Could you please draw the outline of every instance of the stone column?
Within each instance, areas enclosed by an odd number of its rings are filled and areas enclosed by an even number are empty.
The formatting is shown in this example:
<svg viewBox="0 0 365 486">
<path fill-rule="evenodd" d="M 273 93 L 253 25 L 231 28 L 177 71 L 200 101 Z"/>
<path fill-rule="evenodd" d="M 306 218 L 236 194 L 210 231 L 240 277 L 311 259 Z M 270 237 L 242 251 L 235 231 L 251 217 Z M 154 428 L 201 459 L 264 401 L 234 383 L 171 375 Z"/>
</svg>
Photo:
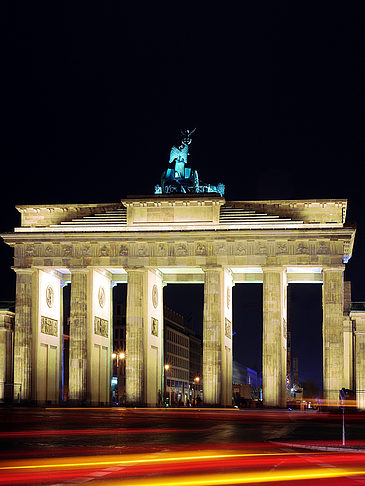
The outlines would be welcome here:
<svg viewBox="0 0 365 486">
<path fill-rule="evenodd" d="M 143 317 L 144 311 L 143 307 L 144 281 L 144 272 L 141 270 L 128 270 L 127 306 L 126 321 L 126 395 L 127 403 L 131 405 L 144 405 L 144 340 L 144 328 Z"/>
<path fill-rule="evenodd" d="M 37 271 L 33 269 L 15 269 L 16 273 L 16 296 L 15 315 L 14 338 L 14 400 L 29 401 L 34 400 L 33 380 L 32 380 L 34 360 L 34 338 L 35 316 L 36 308 L 35 301 Z"/>
<path fill-rule="evenodd" d="M 0 400 L 10 401 L 12 400 L 13 370 L 13 344 L 14 322 L 15 313 L 8 310 L 0 310 Z"/>
<path fill-rule="evenodd" d="M 265 406 L 278 407 L 285 407 L 286 403 L 286 385 L 287 345 L 287 280 L 286 271 L 280 267 L 263 267 L 263 401 Z"/>
<path fill-rule="evenodd" d="M 203 370 L 204 404 L 212 406 L 232 406 L 232 314 L 231 299 L 232 277 L 229 270 L 220 268 L 205 269 L 204 300 L 203 335 Z"/>
<path fill-rule="evenodd" d="M 221 405 L 223 406 L 232 407 L 232 373 L 233 353 L 232 332 L 233 328 L 232 315 L 232 293 L 233 279 L 231 270 L 226 268 L 222 272 L 222 284 L 220 296 L 221 296 L 222 318 L 222 351 L 223 355 L 222 364 L 222 388 Z"/>
<path fill-rule="evenodd" d="M 87 268 L 71 269 L 71 290 L 70 313 L 70 330 L 69 353 L 69 401 L 78 404 L 85 403 L 87 399 L 87 352 L 88 330 L 88 280 L 89 272 Z"/>
<path fill-rule="evenodd" d="M 324 398 L 332 401 L 337 405 L 340 389 L 345 386 L 344 375 L 344 358 L 343 323 L 344 319 L 343 314 L 344 297 L 343 293 L 344 283 L 343 278 L 344 266 L 338 267 L 323 267 L 323 298 L 322 300 L 323 310 L 323 388 Z"/>
<path fill-rule="evenodd" d="M 355 360 L 355 384 L 357 407 L 361 410 L 365 410 L 365 317 L 364 313 L 360 313 L 359 318 L 356 314 L 355 327 L 355 354 L 354 352 Z"/>
<path fill-rule="evenodd" d="M 162 276 L 158 270 L 149 268 L 127 269 L 128 276 L 126 334 L 126 392 L 127 402 L 131 405 L 143 405 L 155 407 L 158 403 L 159 394 L 161 397 L 163 378 L 163 317 Z"/>
</svg>

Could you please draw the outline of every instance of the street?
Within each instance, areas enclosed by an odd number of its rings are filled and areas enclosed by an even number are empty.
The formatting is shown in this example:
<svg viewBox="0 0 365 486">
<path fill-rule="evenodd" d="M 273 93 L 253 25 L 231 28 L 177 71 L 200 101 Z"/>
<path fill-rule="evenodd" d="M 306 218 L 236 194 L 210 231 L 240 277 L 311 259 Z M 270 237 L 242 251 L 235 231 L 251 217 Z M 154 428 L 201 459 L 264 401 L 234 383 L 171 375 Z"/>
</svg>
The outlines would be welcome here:
<svg viewBox="0 0 365 486">
<path fill-rule="evenodd" d="M 347 450 L 341 448 L 341 414 L 306 411 L 211 409 L 126 409 L 122 408 L 76 409 L 3 408 L 0 419 L 1 431 L 0 485 L 70 484 L 143 485 L 208 485 L 273 483 L 280 484 L 321 484 L 336 485 L 365 484 L 365 416 L 360 414 L 346 413 Z M 317 446 L 328 450 L 304 449 Z"/>
</svg>

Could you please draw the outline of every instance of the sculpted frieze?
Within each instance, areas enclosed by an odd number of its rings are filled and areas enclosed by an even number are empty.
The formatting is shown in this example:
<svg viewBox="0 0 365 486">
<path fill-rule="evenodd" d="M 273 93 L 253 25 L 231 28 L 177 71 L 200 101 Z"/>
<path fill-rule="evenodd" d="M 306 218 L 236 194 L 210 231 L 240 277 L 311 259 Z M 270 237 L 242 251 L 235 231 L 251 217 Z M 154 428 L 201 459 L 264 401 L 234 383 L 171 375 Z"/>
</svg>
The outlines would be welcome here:
<svg viewBox="0 0 365 486">
<path fill-rule="evenodd" d="M 83 245 L 81 249 L 82 256 L 85 257 L 91 257 L 92 255 L 92 249 L 90 245 Z"/>
<path fill-rule="evenodd" d="M 195 250 L 195 254 L 198 256 L 206 256 L 207 254 L 207 247 L 205 243 L 200 243 L 200 242 L 196 244 Z"/>
<path fill-rule="evenodd" d="M 50 256 L 54 256 L 55 254 L 55 249 L 53 245 L 47 244 L 44 249 L 44 255 L 48 257 Z"/>
<path fill-rule="evenodd" d="M 255 253 L 259 255 L 263 255 L 268 254 L 268 243 L 264 241 L 262 242 L 260 241 L 256 243 L 255 248 Z"/>
<path fill-rule="evenodd" d="M 295 253 L 298 255 L 309 254 L 310 252 L 310 250 L 308 242 L 297 242 L 296 244 Z"/>
<path fill-rule="evenodd" d="M 69 257 L 73 256 L 73 246 L 71 245 L 63 245 L 62 248 L 62 256 Z"/>
<path fill-rule="evenodd" d="M 319 241 L 317 244 L 317 254 L 321 254 L 326 255 L 330 253 L 330 242 L 328 241 Z"/>
<path fill-rule="evenodd" d="M 175 255 L 178 256 L 187 256 L 188 254 L 188 248 L 186 243 L 180 243 L 182 242 L 178 243 L 177 243 L 175 247 Z"/>
<path fill-rule="evenodd" d="M 160 242 L 161 243 L 157 243 L 157 256 L 162 257 L 166 257 L 168 254 L 168 247 L 166 243 Z"/>
<path fill-rule="evenodd" d="M 137 248 L 137 256 L 144 257 L 148 255 L 148 252 L 147 245 L 142 243 L 143 244 L 139 244 Z"/>
<path fill-rule="evenodd" d="M 103 257 L 108 256 L 110 256 L 110 250 L 109 246 L 105 245 L 103 245 L 99 250 L 99 256 Z"/>
<path fill-rule="evenodd" d="M 282 254 L 288 254 L 289 252 L 289 247 L 288 242 L 282 241 L 277 241 L 275 247 L 275 253 L 279 255 Z"/>
<path fill-rule="evenodd" d="M 35 248 L 33 244 L 27 244 L 24 250 L 24 256 L 27 257 L 31 257 L 36 256 Z"/>
<path fill-rule="evenodd" d="M 247 242 L 238 242 L 235 244 L 234 253 L 239 256 L 248 254 L 247 253 Z"/>
<path fill-rule="evenodd" d="M 128 250 L 128 246 L 126 244 L 122 244 L 121 246 L 120 244 L 119 251 L 119 256 L 128 256 L 129 251 Z"/>
<path fill-rule="evenodd" d="M 227 246 L 226 242 L 220 242 L 222 241 L 215 243 L 215 254 L 218 255 L 226 255 L 227 253 Z"/>
<path fill-rule="evenodd" d="M 215 240 L 210 234 L 205 241 L 201 233 L 197 239 L 192 235 L 188 235 L 184 241 L 172 239 L 170 235 L 164 238 L 161 234 L 156 240 L 144 239 L 121 241 L 75 240 L 57 240 L 40 243 L 31 241 L 26 241 L 15 245 L 15 258 L 14 262 L 16 267 L 43 266 L 66 267 L 83 264 L 88 266 L 99 265 L 107 266 L 142 265 L 155 265 L 155 258 L 189 258 L 188 265 L 204 265 L 204 259 L 210 257 L 210 263 L 221 262 L 224 257 L 224 265 L 250 265 L 279 264 L 286 265 L 307 264 L 317 265 L 333 263 L 342 260 L 342 255 L 348 251 L 349 242 L 338 239 L 313 237 L 314 238 L 297 238 L 291 234 L 286 241 L 281 234 L 281 239 L 275 239 L 274 235 L 251 235 L 243 235 L 241 240 L 237 234 L 233 238 L 229 236 L 217 235 Z M 165 260 L 163 265 L 174 265 L 174 260 Z M 162 260 L 157 264 L 162 265 Z"/>
</svg>

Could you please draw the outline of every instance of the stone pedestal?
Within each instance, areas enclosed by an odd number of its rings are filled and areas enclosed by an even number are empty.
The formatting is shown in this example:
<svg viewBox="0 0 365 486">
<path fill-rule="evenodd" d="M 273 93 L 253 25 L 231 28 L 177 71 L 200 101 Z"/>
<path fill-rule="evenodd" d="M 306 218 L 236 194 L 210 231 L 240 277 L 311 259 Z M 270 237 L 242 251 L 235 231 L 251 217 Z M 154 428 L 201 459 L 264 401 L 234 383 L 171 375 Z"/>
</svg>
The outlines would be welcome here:
<svg viewBox="0 0 365 486">
<path fill-rule="evenodd" d="M 88 327 L 88 279 L 89 271 L 85 268 L 81 269 L 72 269 L 71 274 L 71 291 L 70 314 L 70 334 L 69 357 L 69 402 L 77 404 L 85 403 L 89 397 L 87 397 L 87 349 Z"/>
<path fill-rule="evenodd" d="M 278 407 L 285 407 L 286 403 L 286 375 L 287 353 L 287 283 L 286 271 L 279 267 L 264 267 L 263 270 L 263 401 L 265 406 Z"/>
<path fill-rule="evenodd" d="M 16 298 L 15 315 L 14 338 L 14 400 L 30 401 L 35 399 L 32 387 L 32 376 L 34 363 L 33 348 L 33 341 L 34 331 L 33 327 L 34 315 L 36 311 L 35 301 L 37 270 L 33 269 L 16 269 Z"/>
<path fill-rule="evenodd" d="M 203 339 L 203 367 L 204 401 L 205 405 L 232 406 L 232 304 L 231 300 L 232 278 L 230 271 L 220 268 L 205 269 L 204 298 Z"/>
<path fill-rule="evenodd" d="M 345 386 L 344 367 L 344 353 L 343 312 L 344 298 L 343 293 L 344 283 L 343 278 L 344 266 L 342 267 L 324 267 L 323 270 L 323 368 L 323 394 L 325 399 L 337 405 L 340 389 Z"/>
</svg>

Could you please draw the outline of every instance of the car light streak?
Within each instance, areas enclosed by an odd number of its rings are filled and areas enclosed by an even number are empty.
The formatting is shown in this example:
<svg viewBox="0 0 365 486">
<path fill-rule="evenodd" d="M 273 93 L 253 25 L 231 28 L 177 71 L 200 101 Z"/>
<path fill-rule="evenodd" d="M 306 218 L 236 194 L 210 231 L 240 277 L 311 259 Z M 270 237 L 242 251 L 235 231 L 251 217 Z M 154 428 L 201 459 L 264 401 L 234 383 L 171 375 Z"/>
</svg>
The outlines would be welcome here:
<svg viewBox="0 0 365 486">
<path fill-rule="evenodd" d="M 220 454 L 215 451 L 205 451 L 192 455 L 188 452 L 177 455 L 169 453 L 164 454 L 164 457 L 152 457 L 148 456 L 140 457 L 142 455 L 124 456 L 105 456 L 105 460 L 90 460 L 90 457 L 84 458 L 80 458 L 78 462 L 63 462 L 61 457 L 59 461 L 56 460 L 52 463 L 41 464 L 36 460 L 29 464 L 14 464 L 6 466 L 0 464 L 0 470 L 12 470 L 27 469 L 46 468 L 79 467 L 101 467 L 115 465 L 121 465 L 121 466 L 133 464 L 157 463 L 162 464 L 165 462 L 205 460 L 210 459 L 218 460 L 228 458 L 267 456 L 278 455 L 276 456 L 292 455 L 292 453 L 263 453 L 259 454 L 255 453 L 232 453 Z M 123 459 L 123 457 L 129 457 L 129 459 Z"/>
<path fill-rule="evenodd" d="M 284 481 L 291 481 L 321 479 L 331 479 L 349 476 L 356 476 L 365 474 L 365 470 L 360 471 L 344 470 L 324 470 L 320 468 L 306 470 L 295 470 L 285 471 L 284 473 L 271 471 L 266 473 L 260 473 L 256 472 L 252 473 L 222 474 L 212 474 L 198 477 L 194 476 L 186 476 L 183 478 L 173 477 L 158 479 L 158 486 L 206 486 L 231 485 L 273 482 Z M 108 481 L 108 486 L 156 486 L 156 478 L 153 478 L 145 480 L 126 481 L 120 480 L 116 481 Z M 105 483 L 104 482 L 94 481 L 92 486 L 97 486 Z"/>
<path fill-rule="evenodd" d="M 117 456 L 90 457 L 79 457 L 75 462 L 67 461 L 63 458 L 53 459 L 50 463 L 41 460 L 15 461 L 9 465 L 0 464 L 0 484 L 32 484 L 47 483 L 91 476 L 111 466 L 118 466 L 124 470 L 107 471 L 108 479 L 112 481 L 118 479 L 118 483 L 107 482 L 111 485 L 115 484 L 135 486 L 165 486 L 238 484 L 263 482 L 339 478 L 344 476 L 365 474 L 361 454 L 337 454 L 280 452 L 276 453 L 239 453 L 230 451 L 223 454 L 216 450 L 205 450 L 193 454 L 189 451 L 179 453 L 163 453 L 158 457 L 152 454 L 132 454 Z M 303 469 L 303 459 L 309 457 L 317 461 L 330 462 L 334 465 L 351 466 L 345 469 L 322 470 L 323 468 Z M 281 470 L 272 471 L 272 466 L 277 466 L 279 461 Z M 358 472 L 354 467 L 356 463 L 362 469 Z M 261 472 L 266 468 L 270 468 L 270 472 Z M 146 481 L 145 476 L 154 476 Z M 239 467 L 240 471 L 232 472 Z M 228 468 L 231 473 L 225 473 Z"/>
<path fill-rule="evenodd" d="M 0 432 L 0 438 L 11 438 L 45 436 L 68 436 L 73 435 L 77 436 L 84 435 L 103 435 L 134 434 L 179 433 L 186 433 L 201 432 L 205 429 L 176 429 L 178 428 L 170 429 L 159 428 L 149 429 L 142 428 L 138 429 L 68 429 L 46 430 L 36 430 L 18 431 Z"/>
</svg>

